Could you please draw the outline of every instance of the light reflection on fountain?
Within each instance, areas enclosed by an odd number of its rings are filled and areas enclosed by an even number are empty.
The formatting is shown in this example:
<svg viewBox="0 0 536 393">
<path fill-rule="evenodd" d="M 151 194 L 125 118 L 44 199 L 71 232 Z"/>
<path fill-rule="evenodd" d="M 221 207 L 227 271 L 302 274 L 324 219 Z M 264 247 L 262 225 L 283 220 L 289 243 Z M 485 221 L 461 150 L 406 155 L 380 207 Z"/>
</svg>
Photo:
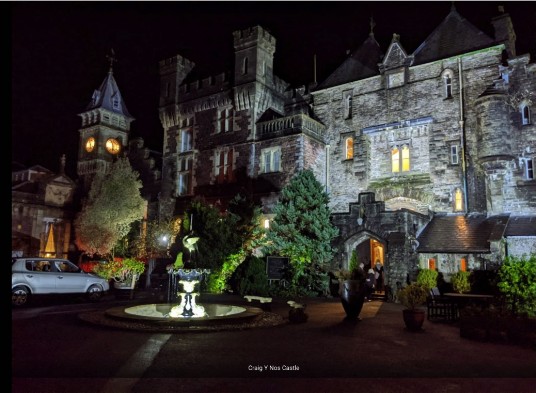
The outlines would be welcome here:
<svg viewBox="0 0 536 393">
<path fill-rule="evenodd" d="M 168 315 L 170 318 L 200 318 L 208 316 L 203 306 L 196 303 L 196 297 L 199 296 L 199 292 L 194 293 L 195 288 L 200 282 L 200 278 L 202 278 L 204 274 L 210 274 L 210 269 L 178 269 L 176 273 L 174 272 L 169 274 L 177 274 L 181 279 L 178 283 L 182 285 L 184 292 L 178 292 L 178 294 L 181 298 L 180 304 L 173 307 Z"/>
<path fill-rule="evenodd" d="M 168 303 L 156 304 L 144 304 L 127 307 L 116 307 L 106 311 L 106 315 L 111 318 L 125 320 L 171 328 L 175 327 L 198 328 L 202 326 L 227 325 L 239 325 L 257 320 L 264 312 L 260 309 L 255 307 L 208 303 L 198 305 L 197 298 L 201 293 L 195 292 L 196 288 L 211 270 L 205 269 L 169 269 L 170 278 L 170 291 L 177 294 L 180 299 L 179 305 L 168 299 Z M 178 289 L 179 285 L 183 289 Z"/>
</svg>

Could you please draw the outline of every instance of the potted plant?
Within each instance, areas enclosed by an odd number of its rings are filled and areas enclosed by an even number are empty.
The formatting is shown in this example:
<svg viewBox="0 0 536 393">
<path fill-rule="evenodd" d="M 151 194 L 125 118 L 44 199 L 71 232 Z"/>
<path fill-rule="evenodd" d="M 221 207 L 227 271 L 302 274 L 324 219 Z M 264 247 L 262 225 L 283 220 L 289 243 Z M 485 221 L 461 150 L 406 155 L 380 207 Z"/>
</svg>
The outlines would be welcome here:
<svg viewBox="0 0 536 393">
<path fill-rule="evenodd" d="M 124 259 L 111 261 L 97 265 L 92 272 L 108 280 L 113 280 L 113 285 L 115 289 L 122 290 L 130 290 L 129 297 L 132 298 L 134 289 L 137 281 L 142 273 L 144 273 L 146 267 L 144 262 L 134 258 L 126 258 Z M 125 297 L 125 295 L 120 292 L 118 297 Z"/>
<path fill-rule="evenodd" d="M 403 318 L 408 330 L 413 331 L 420 331 L 424 322 L 425 312 L 420 306 L 425 303 L 427 296 L 427 289 L 420 284 L 416 283 L 411 283 L 398 291 L 397 295 L 401 303 L 405 308 L 403 311 Z"/>
<path fill-rule="evenodd" d="M 365 274 L 361 265 L 356 267 L 351 270 L 340 270 L 336 275 L 339 280 L 339 293 L 343 307 L 347 315 L 346 319 L 351 320 L 357 320 L 362 309 L 366 293 L 365 280 Z"/>
</svg>

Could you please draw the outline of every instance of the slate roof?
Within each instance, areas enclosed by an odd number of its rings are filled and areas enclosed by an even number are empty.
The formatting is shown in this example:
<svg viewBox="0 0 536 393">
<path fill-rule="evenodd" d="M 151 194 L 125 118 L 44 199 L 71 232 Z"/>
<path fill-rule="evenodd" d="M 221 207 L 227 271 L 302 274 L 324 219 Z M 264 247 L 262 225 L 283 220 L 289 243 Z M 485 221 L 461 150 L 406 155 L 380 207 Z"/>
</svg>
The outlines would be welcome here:
<svg viewBox="0 0 536 393">
<path fill-rule="evenodd" d="M 111 68 L 98 90 L 95 90 L 93 94 L 92 99 L 86 108 L 86 111 L 99 108 L 106 109 L 106 110 L 120 114 L 128 118 L 133 119 L 133 118 L 128 111 L 115 80 Z M 117 104 L 113 105 L 115 101 Z"/>
<path fill-rule="evenodd" d="M 497 241 L 501 239 L 505 231 L 509 215 L 501 215 L 493 216 L 488 218 L 484 215 L 436 215 L 417 238 L 419 245 L 416 252 L 425 253 L 430 253 L 434 252 L 443 253 L 490 253 L 490 241 Z"/>
<path fill-rule="evenodd" d="M 536 216 L 511 216 L 508 222 L 505 233 L 504 237 L 517 236 L 536 236 Z"/>
<path fill-rule="evenodd" d="M 339 85 L 353 81 L 367 78 L 379 74 L 378 64 L 381 60 L 383 56 L 381 49 L 373 34 L 369 34 L 369 36 L 358 49 L 351 54 L 326 80 L 319 84 L 315 90 L 317 90 Z"/>
<path fill-rule="evenodd" d="M 445 18 L 415 51 L 410 57 L 415 57 L 411 65 L 417 65 L 488 47 L 496 43 L 494 40 L 464 18 L 452 7 L 450 12 Z M 380 74 L 378 65 L 381 61 L 384 55 L 372 32 L 361 46 L 336 69 L 328 78 L 317 86 L 314 90 L 319 90 L 370 77 Z"/>
<path fill-rule="evenodd" d="M 413 54 L 415 59 L 413 65 L 424 64 L 436 60 L 450 57 L 458 54 L 476 50 L 492 45 L 495 41 L 473 25 L 460 15 L 453 7 L 450 12 L 442 22 L 416 50 Z"/>
</svg>

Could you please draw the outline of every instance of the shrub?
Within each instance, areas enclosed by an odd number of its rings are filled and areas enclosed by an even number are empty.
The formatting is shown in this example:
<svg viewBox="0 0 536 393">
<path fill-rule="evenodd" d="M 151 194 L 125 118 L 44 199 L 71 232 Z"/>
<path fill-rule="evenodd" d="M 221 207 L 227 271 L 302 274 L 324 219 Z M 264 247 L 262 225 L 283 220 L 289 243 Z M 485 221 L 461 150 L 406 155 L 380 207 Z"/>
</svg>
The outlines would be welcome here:
<svg viewBox="0 0 536 393">
<path fill-rule="evenodd" d="M 470 292 L 471 288 L 470 281 L 469 283 L 470 272 L 463 271 L 459 271 L 451 277 L 451 281 L 453 288 L 454 291 L 458 293 L 463 293 Z"/>
<path fill-rule="evenodd" d="M 349 271 L 353 271 L 358 269 L 358 261 L 357 254 L 355 250 L 353 250 L 351 256 L 349 263 Z"/>
<path fill-rule="evenodd" d="M 133 258 L 126 258 L 121 260 L 110 261 L 106 263 L 101 263 L 93 268 L 93 272 L 103 278 L 108 280 L 112 279 L 118 282 L 130 282 L 135 274 L 137 280 L 144 271 L 146 267 L 144 262 Z"/>
<path fill-rule="evenodd" d="M 423 286 L 417 283 L 411 283 L 398 291 L 397 296 L 403 306 L 410 310 L 414 310 L 416 309 L 425 302 L 428 294 L 428 290 Z"/>
<path fill-rule="evenodd" d="M 499 274 L 498 288 L 505 296 L 509 308 L 515 314 L 526 315 L 530 317 L 536 316 L 536 254 L 532 254 L 528 257 L 507 257 L 505 261 L 501 266 L 499 270 Z"/>
<path fill-rule="evenodd" d="M 269 288 L 268 277 L 266 271 L 266 265 L 264 260 L 260 258 L 252 256 L 249 256 L 237 267 L 232 276 L 233 290 L 241 295 L 241 296 L 246 295 L 267 296 L 269 293 Z"/>
<path fill-rule="evenodd" d="M 419 284 L 429 291 L 430 289 L 438 286 L 437 282 L 438 278 L 438 273 L 436 270 L 426 269 L 427 268 L 419 270 L 418 275 L 416 281 Z"/>
</svg>

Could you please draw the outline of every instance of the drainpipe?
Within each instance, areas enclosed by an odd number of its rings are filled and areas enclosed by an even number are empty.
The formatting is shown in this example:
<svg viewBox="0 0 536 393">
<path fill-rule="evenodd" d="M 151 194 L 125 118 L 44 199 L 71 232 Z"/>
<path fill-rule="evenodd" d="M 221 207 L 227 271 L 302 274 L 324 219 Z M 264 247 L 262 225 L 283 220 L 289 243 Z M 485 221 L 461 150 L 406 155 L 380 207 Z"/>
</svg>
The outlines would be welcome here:
<svg viewBox="0 0 536 393">
<path fill-rule="evenodd" d="M 461 133 L 461 146 L 462 152 L 461 156 L 462 164 L 462 177 L 464 193 L 464 205 L 465 213 L 469 212 L 468 211 L 467 192 L 467 185 L 466 162 L 465 158 L 466 150 L 466 140 L 465 136 L 464 115 L 463 88 L 462 65 L 461 57 L 458 57 L 459 84 L 459 101 L 460 117 L 459 122 Z"/>
<path fill-rule="evenodd" d="M 329 186 L 329 157 L 330 145 L 328 144 L 327 143 L 325 147 L 326 161 L 325 182 L 325 190 L 326 194 L 328 194 Z"/>
</svg>

